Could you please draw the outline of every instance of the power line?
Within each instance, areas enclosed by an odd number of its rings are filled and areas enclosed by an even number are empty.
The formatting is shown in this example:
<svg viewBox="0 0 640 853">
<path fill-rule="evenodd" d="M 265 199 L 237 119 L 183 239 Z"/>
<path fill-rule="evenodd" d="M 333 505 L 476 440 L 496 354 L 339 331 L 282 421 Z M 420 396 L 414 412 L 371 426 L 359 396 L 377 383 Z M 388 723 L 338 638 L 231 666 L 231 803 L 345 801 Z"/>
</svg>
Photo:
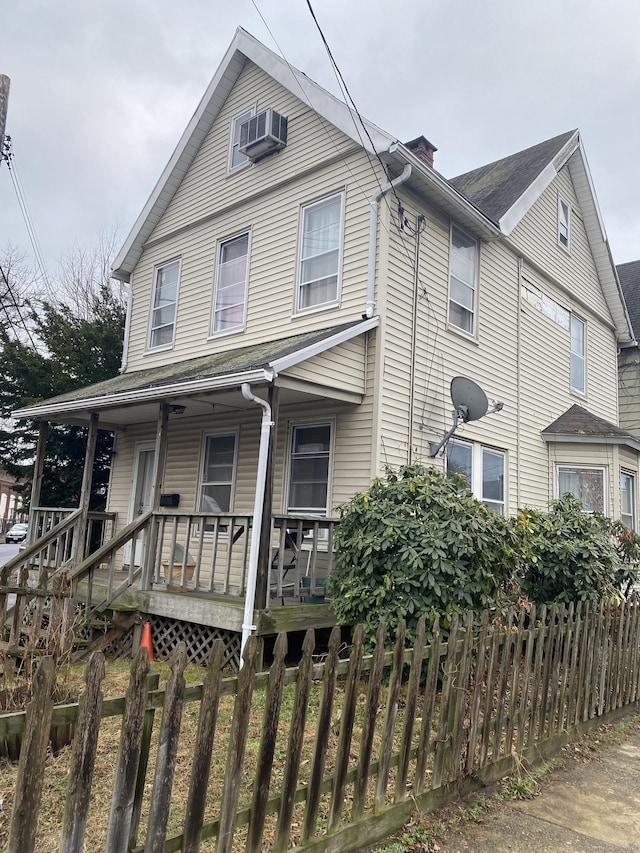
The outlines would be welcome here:
<svg viewBox="0 0 640 853">
<path fill-rule="evenodd" d="M 7 163 L 12 182 L 34 253 L 35 259 L 45 284 L 50 287 L 50 283 L 48 277 L 35 230 L 16 164 L 12 146 L 11 137 L 6 135 L 3 156 Z"/>
</svg>

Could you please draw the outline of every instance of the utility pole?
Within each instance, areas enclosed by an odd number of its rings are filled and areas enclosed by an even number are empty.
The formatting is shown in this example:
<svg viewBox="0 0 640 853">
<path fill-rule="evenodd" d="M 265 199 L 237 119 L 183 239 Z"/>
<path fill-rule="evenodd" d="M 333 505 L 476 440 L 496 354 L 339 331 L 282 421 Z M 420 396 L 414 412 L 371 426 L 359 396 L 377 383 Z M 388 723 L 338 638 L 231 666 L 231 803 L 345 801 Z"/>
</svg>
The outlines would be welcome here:
<svg viewBox="0 0 640 853">
<path fill-rule="evenodd" d="M 7 115 L 10 84 L 10 78 L 4 74 L 0 74 L 0 164 L 5 157 L 4 150 L 6 119 Z"/>
</svg>

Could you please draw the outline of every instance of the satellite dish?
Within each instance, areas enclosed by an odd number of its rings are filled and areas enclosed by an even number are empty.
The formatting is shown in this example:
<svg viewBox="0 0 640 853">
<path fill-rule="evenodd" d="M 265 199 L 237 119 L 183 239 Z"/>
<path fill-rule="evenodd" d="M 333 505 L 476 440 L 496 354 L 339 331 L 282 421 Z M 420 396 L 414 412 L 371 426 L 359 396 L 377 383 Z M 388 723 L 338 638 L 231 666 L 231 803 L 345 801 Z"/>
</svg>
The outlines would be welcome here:
<svg viewBox="0 0 640 853">
<path fill-rule="evenodd" d="M 450 394 L 454 407 L 459 414 L 459 418 L 465 422 L 477 420 L 481 419 L 487 412 L 489 403 L 486 395 L 482 388 L 475 382 L 467 377 L 457 376 L 452 379 L 450 387 Z"/>
<path fill-rule="evenodd" d="M 502 410 L 503 402 L 495 402 L 490 410 L 487 396 L 482 388 L 474 381 L 466 377 L 457 376 L 452 379 L 450 387 L 450 394 L 454 406 L 453 417 L 453 425 L 438 444 L 431 442 L 429 458 L 434 458 L 446 444 L 456 430 L 460 421 L 464 423 L 481 419 L 488 413 L 494 413 Z"/>
</svg>

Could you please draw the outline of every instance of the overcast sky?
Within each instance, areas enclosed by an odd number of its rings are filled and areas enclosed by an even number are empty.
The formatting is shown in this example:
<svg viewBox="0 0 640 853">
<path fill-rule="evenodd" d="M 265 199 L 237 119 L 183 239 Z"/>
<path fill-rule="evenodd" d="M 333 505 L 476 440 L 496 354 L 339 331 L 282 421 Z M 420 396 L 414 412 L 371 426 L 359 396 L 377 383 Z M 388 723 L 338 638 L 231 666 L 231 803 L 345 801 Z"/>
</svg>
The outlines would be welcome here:
<svg viewBox="0 0 640 853">
<path fill-rule="evenodd" d="M 640 3 L 633 0 L 359 0 L 312 0 L 319 21 L 360 113 L 403 142 L 423 134 L 437 147 L 436 168 L 449 178 L 576 127 L 580 129 L 616 264 L 640 258 Z M 91 245 L 98 233 L 118 227 L 122 243 L 145 202 L 234 35 L 239 24 L 317 82 L 336 93 L 335 77 L 304 0 L 222 0 L 6 0 L 1 7 L 0 71 L 11 78 L 7 131 L 12 136 L 15 161 L 47 266 L 54 268 L 59 257 L 74 245 Z M 30 244 L 7 168 L 0 164 L 0 250 L 10 243 L 31 254 Z"/>
</svg>

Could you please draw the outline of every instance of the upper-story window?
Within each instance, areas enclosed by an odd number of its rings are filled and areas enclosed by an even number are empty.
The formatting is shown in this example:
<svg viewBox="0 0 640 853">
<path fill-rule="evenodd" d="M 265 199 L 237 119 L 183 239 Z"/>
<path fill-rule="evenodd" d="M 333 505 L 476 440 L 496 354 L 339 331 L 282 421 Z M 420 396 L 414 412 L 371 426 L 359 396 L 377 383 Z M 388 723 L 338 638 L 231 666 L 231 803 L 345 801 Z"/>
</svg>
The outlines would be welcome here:
<svg viewBox="0 0 640 853">
<path fill-rule="evenodd" d="M 237 329 L 244 325 L 246 309 L 249 260 L 249 233 L 247 232 L 221 243 L 219 247 L 216 280 L 212 330 L 214 334 Z"/>
<path fill-rule="evenodd" d="M 570 326 L 570 386 L 572 390 L 584 395 L 586 391 L 586 381 L 585 358 L 586 326 L 585 322 L 575 315 L 571 313 Z"/>
<path fill-rule="evenodd" d="M 344 194 L 339 193 L 332 196 L 305 206 L 302 210 L 302 228 L 296 309 L 299 311 L 324 305 L 337 303 L 339 296 L 340 276 L 342 249 L 342 230 Z"/>
<path fill-rule="evenodd" d="M 449 302 L 449 323 L 454 326 L 472 335 L 475 334 L 477 263 L 478 246 L 476 241 L 452 223 L 451 232 Z"/>
<path fill-rule="evenodd" d="M 155 275 L 149 338 L 149 349 L 172 346 L 174 340 L 180 269 L 180 260 L 177 259 L 156 268 Z"/>
<path fill-rule="evenodd" d="M 499 515 L 505 515 L 505 453 L 479 444 L 456 440 L 450 440 L 447 445 L 446 456 L 446 465 L 447 473 L 458 473 L 466 478 L 469 488 L 476 498 L 483 501 L 487 506 Z"/>
<path fill-rule="evenodd" d="M 559 196 L 558 201 L 558 241 L 565 249 L 569 249 L 570 241 L 571 209 L 569 203 Z"/>
<path fill-rule="evenodd" d="M 252 107 L 246 109 L 232 119 L 229 160 L 229 173 L 249 163 L 249 159 L 244 154 L 239 151 L 240 139 L 240 128 L 243 123 L 247 121 L 255 115 L 255 109 Z"/>
</svg>

